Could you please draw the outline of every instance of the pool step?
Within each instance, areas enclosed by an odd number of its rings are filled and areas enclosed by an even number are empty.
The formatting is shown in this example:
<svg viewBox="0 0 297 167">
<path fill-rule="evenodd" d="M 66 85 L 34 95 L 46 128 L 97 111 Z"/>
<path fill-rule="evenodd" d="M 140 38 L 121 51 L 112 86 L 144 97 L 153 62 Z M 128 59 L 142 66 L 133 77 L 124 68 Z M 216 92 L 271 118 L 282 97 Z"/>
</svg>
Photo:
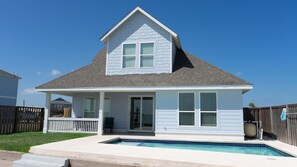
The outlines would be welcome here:
<svg viewBox="0 0 297 167">
<path fill-rule="evenodd" d="M 32 154 L 24 154 L 21 159 L 13 162 L 13 167 L 68 167 L 69 165 L 69 159 L 58 157 L 47 156 Z"/>
</svg>

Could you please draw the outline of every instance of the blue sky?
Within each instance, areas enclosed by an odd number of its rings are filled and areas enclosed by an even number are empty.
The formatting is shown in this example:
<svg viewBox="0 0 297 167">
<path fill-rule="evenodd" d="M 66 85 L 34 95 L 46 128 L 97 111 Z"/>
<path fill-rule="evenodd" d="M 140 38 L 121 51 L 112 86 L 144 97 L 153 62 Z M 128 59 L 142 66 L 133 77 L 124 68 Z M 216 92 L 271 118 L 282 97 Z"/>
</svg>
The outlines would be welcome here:
<svg viewBox="0 0 297 167">
<path fill-rule="evenodd" d="M 110 0 L 106 1 L 90 0 L 86 1 L 80 0 L 42 0 L 18 0 L 0 0 L 0 68 L 12 73 L 17 72 L 22 78 L 19 83 L 18 104 L 21 105 L 23 100 L 26 100 L 26 105 L 33 106 L 39 106 L 44 105 L 44 95 L 33 91 L 34 87 L 58 77 L 90 63 L 93 57 L 105 45 L 98 39 L 115 24 L 138 5 L 163 23 L 179 34 L 183 49 L 213 64 L 254 84 L 254 89 L 243 96 L 245 106 L 250 102 L 254 102 L 256 106 L 277 105 L 297 102 L 297 70 L 296 66 L 297 60 L 297 1 L 249 0 L 195 0 L 191 1 L 153 0 Z"/>
</svg>

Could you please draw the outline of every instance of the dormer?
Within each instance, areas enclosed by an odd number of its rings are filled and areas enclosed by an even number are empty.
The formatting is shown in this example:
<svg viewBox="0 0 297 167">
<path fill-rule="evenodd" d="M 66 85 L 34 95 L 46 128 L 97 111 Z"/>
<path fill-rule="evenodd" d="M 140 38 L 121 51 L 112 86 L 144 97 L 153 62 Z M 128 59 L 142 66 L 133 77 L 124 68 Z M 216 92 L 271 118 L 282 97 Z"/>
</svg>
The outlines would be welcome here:
<svg viewBox="0 0 297 167">
<path fill-rule="evenodd" d="M 149 74 L 172 73 L 173 66 L 175 57 L 176 49 L 181 47 L 179 40 L 178 35 L 139 7 L 137 7 L 112 28 L 100 39 L 106 43 L 107 50 L 106 55 L 106 75 L 115 75 L 138 74 Z"/>
</svg>

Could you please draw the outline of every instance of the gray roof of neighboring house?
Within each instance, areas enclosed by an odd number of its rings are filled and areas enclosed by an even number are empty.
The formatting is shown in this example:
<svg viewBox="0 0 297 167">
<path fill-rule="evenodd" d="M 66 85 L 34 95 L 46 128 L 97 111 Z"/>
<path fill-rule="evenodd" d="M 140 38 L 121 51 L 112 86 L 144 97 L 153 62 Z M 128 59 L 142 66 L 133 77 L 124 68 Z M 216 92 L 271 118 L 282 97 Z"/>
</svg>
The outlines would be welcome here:
<svg viewBox="0 0 297 167">
<path fill-rule="evenodd" d="M 12 74 L 0 69 L 0 76 L 3 76 L 13 78 L 20 79 L 22 79 L 15 74 Z"/>
<path fill-rule="evenodd" d="M 71 103 L 67 101 L 62 98 L 58 98 L 56 99 L 51 101 L 51 104 L 58 104 L 71 105 Z"/>
<path fill-rule="evenodd" d="M 177 51 L 172 73 L 154 74 L 139 74 L 119 75 L 105 76 L 106 58 L 106 48 L 103 48 L 94 59 L 91 64 L 88 65 L 42 85 L 35 88 L 40 89 L 50 89 L 73 88 L 79 88 L 110 87 L 157 87 L 180 86 L 216 86 L 223 85 L 230 86 L 234 85 L 238 86 L 243 85 L 252 85 L 252 84 L 239 78 L 220 69 L 204 61 L 199 58 L 181 50 Z"/>
</svg>

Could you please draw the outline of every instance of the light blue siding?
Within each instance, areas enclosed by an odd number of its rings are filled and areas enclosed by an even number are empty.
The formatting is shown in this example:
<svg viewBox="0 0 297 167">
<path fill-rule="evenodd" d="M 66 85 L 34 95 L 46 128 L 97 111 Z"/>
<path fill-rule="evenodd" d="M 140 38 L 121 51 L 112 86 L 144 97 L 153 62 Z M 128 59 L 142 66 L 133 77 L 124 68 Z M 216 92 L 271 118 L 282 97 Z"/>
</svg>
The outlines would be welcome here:
<svg viewBox="0 0 297 167">
<path fill-rule="evenodd" d="M 16 106 L 17 96 L 18 84 L 18 80 L 17 78 L 13 78 L 9 77 L 0 76 L 0 105 Z"/>
<path fill-rule="evenodd" d="M 105 93 L 105 97 L 111 98 L 110 116 L 115 118 L 114 127 L 116 131 L 129 131 L 129 96 L 138 95 L 138 96 L 145 95 L 151 95 L 155 96 L 155 133 L 171 133 L 175 134 L 182 133 L 209 135 L 243 135 L 243 124 L 242 101 L 242 95 L 241 90 L 217 90 L 218 100 L 218 127 L 210 128 L 199 126 L 200 122 L 200 115 L 199 111 L 200 105 L 199 103 L 200 99 L 199 95 L 200 91 L 190 91 L 195 93 L 195 127 L 180 127 L 178 124 L 178 91 L 158 91 L 155 93 L 132 93 L 127 92 L 109 93 Z M 73 117 L 83 117 L 83 105 L 85 97 L 96 97 L 96 117 L 98 117 L 99 103 L 99 93 L 87 93 L 83 94 L 77 94 L 73 96 Z"/>
<path fill-rule="evenodd" d="M 154 73 L 172 73 L 172 68 L 171 64 L 172 58 L 171 52 L 172 52 L 171 34 L 169 33 L 151 20 L 139 12 L 136 12 L 117 29 L 109 36 L 107 43 L 107 49 L 108 47 L 107 56 L 107 67 L 106 74 L 109 75 L 139 74 Z M 140 52 L 140 42 L 154 42 L 154 68 L 139 68 L 140 58 L 139 54 Z M 122 68 L 122 43 L 136 43 L 136 68 Z"/>
<path fill-rule="evenodd" d="M 241 90 L 217 90 L 218 100 L 218 127 L 200 127 L 200 117 L 199 110 L 200 106 L 199 101 L 200 101 L 199 92 L 201 91 L 194 91 L 196 104 L 195 105 L 195 127 L 182 127 L 178 125 L 178 91 L 156 91 L 156 133 L 173 133 L 175 134 L 180 133 L 199 134 L 212 135 L 216 134 L 221 135 L 243 135 L 243 124 L 242 101 L 242 95 Z"/>
</svg>

